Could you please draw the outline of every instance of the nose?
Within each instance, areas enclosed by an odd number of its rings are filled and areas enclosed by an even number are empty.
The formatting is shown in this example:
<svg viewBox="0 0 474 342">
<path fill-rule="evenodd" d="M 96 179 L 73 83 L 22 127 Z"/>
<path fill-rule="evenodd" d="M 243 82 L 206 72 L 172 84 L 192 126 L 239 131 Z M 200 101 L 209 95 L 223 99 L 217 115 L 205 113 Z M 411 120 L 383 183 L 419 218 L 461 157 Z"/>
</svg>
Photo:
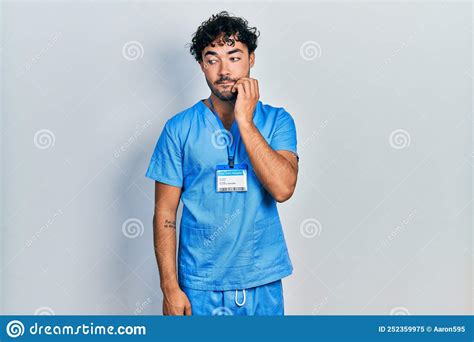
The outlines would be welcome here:
<svg viewBox="0 0 474 342">
<path fill-rule="evenodd" d="M 220 64 L 219 72 L 219 76 L 222 78 L 223 77 L 229 77 L 230 75 L 228 62 L 223 60 Z"/>
</svg>

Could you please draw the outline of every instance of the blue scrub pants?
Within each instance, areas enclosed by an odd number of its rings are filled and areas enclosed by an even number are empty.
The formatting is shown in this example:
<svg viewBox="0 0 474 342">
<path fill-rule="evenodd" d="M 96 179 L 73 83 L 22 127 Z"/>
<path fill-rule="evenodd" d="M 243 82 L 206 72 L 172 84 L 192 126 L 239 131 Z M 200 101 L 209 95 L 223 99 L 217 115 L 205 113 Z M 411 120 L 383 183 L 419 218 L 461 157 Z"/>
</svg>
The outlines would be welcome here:
<svg viewBox="0 0 474 342">
<path fill-rule="evenodd" d="M 284 315 L 284 304 L 282 283 L 281 279 L 270 283 L 259 286 L 246 289 L 241 289 L 221 291 L 198 290 L 185 287 L 181 288 L 186 294 L 191 303 L 192 315 Z"/>
</svg>

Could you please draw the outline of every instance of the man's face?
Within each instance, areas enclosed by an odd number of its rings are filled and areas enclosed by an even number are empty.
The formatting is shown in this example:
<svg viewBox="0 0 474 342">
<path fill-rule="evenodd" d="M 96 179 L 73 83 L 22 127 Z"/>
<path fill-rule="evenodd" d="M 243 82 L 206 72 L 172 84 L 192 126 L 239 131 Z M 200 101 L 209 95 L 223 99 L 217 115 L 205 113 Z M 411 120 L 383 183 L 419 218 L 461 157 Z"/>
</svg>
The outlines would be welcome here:
<svg viewBox="0 0 474 342">
<path fill-rule="evenodd" d="M 207 83 L 213 94 L 220 99 L 226 101 L 231 101 L 236 99 L 237 93 L 232 93 L 231 90 L 235 82 L 242 77 L 250 77 L 250 70 L 253 66 L 255 57 L 253 52 L 249 55 L 246 45 L 236 40 L 234 46 L 225 44 L 222 46 L 218 44 L 221 40 L 220 36 L 213 42 L 215 46 L 209 45 L 203 50 L 202 55 L 201 68 L 204 73 Z M 235 39 L 235 35 L 229 38 Z"/>
</svg>

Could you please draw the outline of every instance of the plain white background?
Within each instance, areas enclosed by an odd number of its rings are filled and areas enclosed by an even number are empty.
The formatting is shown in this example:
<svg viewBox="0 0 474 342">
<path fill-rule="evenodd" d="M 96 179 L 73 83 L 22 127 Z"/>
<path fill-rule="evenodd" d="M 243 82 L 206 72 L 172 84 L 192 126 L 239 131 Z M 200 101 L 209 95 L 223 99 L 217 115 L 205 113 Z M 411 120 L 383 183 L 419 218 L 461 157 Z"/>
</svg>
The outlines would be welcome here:
<svg viewBox="0 0 474 342">
<path fill-rule="evenodd" d="M 280 2 L 146 2 L 79 1 L 75 2 L 2 2 L 1 134 L 2 314 L 161 314 L 161 297 L 152 240 L 153 182 L 143 176 L 162 126 L 169 117 L 210 95 L 202 73 L 186 47 L 198 25 L 212 14 L 224 9 L 246 18 L 262 32 L 251 76 L 259 80 L 262 102 L 286 108 L 297 122 L 300 173 L 296 193 L 289 201 L 278 205 L 295 272 L 284 280 L 286 314 L 470 314 L 472 306 L 472 77 L 472 7 L 470 3 Z"/>
</svg>

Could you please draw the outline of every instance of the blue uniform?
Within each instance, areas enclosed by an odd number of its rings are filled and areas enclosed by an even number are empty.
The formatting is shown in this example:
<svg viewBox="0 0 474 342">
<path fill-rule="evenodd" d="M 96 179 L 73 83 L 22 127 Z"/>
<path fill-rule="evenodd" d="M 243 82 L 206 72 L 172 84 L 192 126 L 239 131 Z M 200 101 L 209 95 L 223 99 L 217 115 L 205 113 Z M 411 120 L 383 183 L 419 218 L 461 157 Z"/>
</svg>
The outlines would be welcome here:
<svg viewBox="0 0 474 342">
<path fill-rule="evenodd" d="M 178 260 L 178 280 L 181 287 L 197 290 L 226 291 L 252 288 L 274 282 L 292 273 L 293 267 L 289 257 L 275 200 L 259 181 L 253 170 L 235 119 L 230 131 L 225 130 L 235 152 L 235 164 L 248 163 L 247 180 L 247 191 L 216 192 L 216 166 L 228 163 L 227 143 L 222 144 L 222 121 L 200 100 L 195 105 L 171 117 L 166 123 L 156 145 L 146 173 L 147 177 L 166 184 L 182 188 L 181 199 L 183 206 L 179 235 Z M 297 154 L 296 130 L 293 118 L 284 108 L 271 106 L 258 101 L 253 116 L 253 122 L 261 134 L 273 150 L 287 150 Z"/>
<path fill-rule="evenodd" d="M 222 291 L 197 290 L 184 287 L 182 288 L 191 302 L 192 312 L 193 315 L 256 315 L 263 316 L 284 315 L 284 304 L 282 283 L 281 279 L 270 283 L 247 289 Z"/>
</svg>

